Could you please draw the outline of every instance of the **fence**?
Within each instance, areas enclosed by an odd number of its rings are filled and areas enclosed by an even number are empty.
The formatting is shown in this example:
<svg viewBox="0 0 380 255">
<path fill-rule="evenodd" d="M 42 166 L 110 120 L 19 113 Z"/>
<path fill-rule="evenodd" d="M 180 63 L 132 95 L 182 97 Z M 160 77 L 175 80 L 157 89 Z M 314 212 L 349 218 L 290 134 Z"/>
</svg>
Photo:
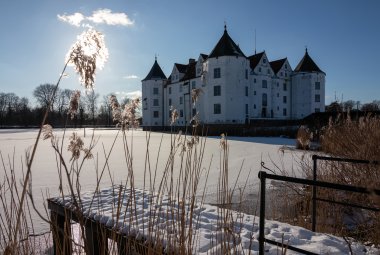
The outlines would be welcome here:
<svg viewBox="0 0 380 255">
<path fill-rule="evenodd" d="M 266 189 L 266 181 L 267 179 L 312 186 L 312 231 L 315 231 L 316 225 L 316 208 L 318 200 L 325 202 L 338 204 L 346 206 L 350 206 L 367 210 L 380 212 L 379 208 L 365 206 L 319 198 L 317 196 L 317 187 L 321 187 L 331 189 L 356 193 L 367 194 L 374 194 L 380 197 L 380 190 L 376 189 L 369 189 L 362 187 L 358 187 L 349 185 L 339 184 L 321 181 L 317 181 L 317 160 L 323 160 L 349 163 L 362 164 L 379 164 L 379 161 L 372 161 L 348 159 L 328 157 L 313 155 L 313 180 L 292 177 L 269 174 L 264 171 L 259 171 L 259 176 L 261 184 L 260 189 L 260 211 L 259 234 L 259 254 L 263 255 L 265 251 L 264 246 L 265 242 L 275 245 L 288 247 L 287 249 L 306 254 L 316 254 L 311 252 L 304 250 L 268 239 L 266 239 L 264 234 L 265 224 Z"/>
</svg>

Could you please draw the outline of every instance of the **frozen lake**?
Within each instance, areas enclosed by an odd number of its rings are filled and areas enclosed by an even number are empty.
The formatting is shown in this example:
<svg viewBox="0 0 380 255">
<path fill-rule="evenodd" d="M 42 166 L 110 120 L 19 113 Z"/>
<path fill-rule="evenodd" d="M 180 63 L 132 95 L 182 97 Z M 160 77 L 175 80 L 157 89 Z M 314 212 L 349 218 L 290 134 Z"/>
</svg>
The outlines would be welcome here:
<svg viewBox="0 0 380 255">
<path fill-rule="evenodd" d="M 261 161 L 265 161 L 267 166 L 273 166 L 273 162 L 282 167 L 283 166 L 290 171 L 295 171 L 294 159 L 295 153 L 292 149 L 295 145 L 295 139 L 279 138 L 249 137 L 228 137 L 229 153 L 228 161 L 229 181 L 231 187 L 237 181 L 237 186 L 241 187 L 247 182 L 248 186 L 244 194 L 256 197 L 259 186 L 258 172 L 261 168 Z M 171 134 L 151 133 L 137 130 L 127 132 L 127 140 L 133 156 L 133 168 L 135 179 L 135 187 L 144 189 L 144 174 L 146 167 L 147 144 L 148 136 L 150 136 L 148 149 L 149 153 L 151 171 L 153 172 L 157 165 L 157 175 L 159 180 L 169 157 Z M 50 140 L 41 140 L 39 144 L 32 168 L 32 187 L 38 209 L 43 210 L 43 203 L 47 196 L 51 197 L 59 195 L 59 182 L 56 156 L 52 148 Z M 6 171 L 13 167 L 17 176 L 20 180 L 22 172 L 25 168 L 25 156 L 35 141 L 38 130 L 0 130 L 0 148 Z M 118 131 L 114 129 L 96 129 L 93 137 L 98 141 L 93 151 L 94 159 L 85 161 L 79 177 L 82 191 L 95 190 L 97 177 L 105 165 L 105 154 L 109 153 Z M 206 187 L 206 202 L 215 203 L 220 169 L 221 152 L 220 145 L 220 137 L 207 137 L 202 165 L 205 170 L 210 167 L 209 176 Z M 124 147 L 121 133 L 116 140 L 109 159 L 107 169 L 100 184 L 101 188 L 111 186 L 111 177 L 116 184 L 124 184 L 128 174 L 124 154 Z M 74 131 L 83 138 L 84 134 L 84 129 L 68 129 L 63 144 L 63 151 L 66 162 L 70 162 L 70 155 L 67 149 L 69 142 L 68 138 Z M 46 230 L 47 226 L 33 213 L 35 220 L 34 224 L 36 232 Z M 93 130 L 85 129 L 86 136 L 83 140 L 85 148 L 89 145 Z M 64 134 L 63 130 L 53 130 L 54 134 L 61 140 Z M 4 178 L 4 167 L 1 163 L 0 176 L 1 182 Z M 180 167 L 179 152 L 176 156 L 174 165 Z M 201 178 L 199 189 L 203 190 L 206 178 Z M 237 180 L 239 168 L 243 168 L 240 176 Z M 64 182 L 64 188 L 68 189 Z"/>
</svg>

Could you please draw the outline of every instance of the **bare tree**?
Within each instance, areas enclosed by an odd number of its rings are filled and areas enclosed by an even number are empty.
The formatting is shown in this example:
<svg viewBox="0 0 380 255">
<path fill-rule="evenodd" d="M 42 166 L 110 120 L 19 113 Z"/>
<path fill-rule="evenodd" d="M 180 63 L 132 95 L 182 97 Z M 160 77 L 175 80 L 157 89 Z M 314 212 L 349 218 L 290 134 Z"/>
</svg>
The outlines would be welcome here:
<svg viewBox="0 0 380 255">
<path fill-rule="evenodd" d="M 101 107 L 101 115 L 105 116 L 106 118 L 106 122 L 104 122 L 108 125 L 111 125 L 112 123 L 111 110 L 111 106 L 109 98 L 111 94 L 107 94 L 109 95 L 103 96 L 103 101 Z"/>
<path fill-rule="evenodd" d="M 59 113 L 61 114 L 67 110 L 69 106 L 71 96 L 73 92 L 74 91 L 69 89 L 65 89 L 60 91 L 57 97 L 57 108 Z"/>
<path fill-rule="evenodd" d="M 353 110 L 356 105 L 356 101 L 350 100 L 346 100 L 348 101 L 343 102 L 343 110 L 345 111 L 349 111 Z"/>
<path fill-rule="evenodd" d="M 94 92 L 94 90 L 89 90 L 91 91 L 86 91 L 84 99 L 85 99 L 85 103 L 86 109 L 91 116 L 92 122 L 94 126 L 95 123 L 95 117 L 97 110 L 97 103 L 99 96 L 99 94 Z"/>
<path fill-rule="evenodd" d="M 363 104 L 361 108 L 361 110 L 367 112 L 374 111 L 378 111 L 380 110 L 379 105 L 377 105 L 375 101 L 374 102 L 368 103 Z"/>
<path fill-rule="evenodd" d="M 34 91 L 33 94 L 35 98 L 42 108 L 47 108 L 51 99 L 52 104 L 51 105 L 51 109 L 49 110 L 53 111 L 54 107 L 54 104 L 56 104 L 58 95 L 59 95 L 58 90 L 54 95 L 54 97 L 52 96 L 55 88 L 55 85 L 46 83 L 47 84 L 42 84 L 37 87 Z"/>
</svg>

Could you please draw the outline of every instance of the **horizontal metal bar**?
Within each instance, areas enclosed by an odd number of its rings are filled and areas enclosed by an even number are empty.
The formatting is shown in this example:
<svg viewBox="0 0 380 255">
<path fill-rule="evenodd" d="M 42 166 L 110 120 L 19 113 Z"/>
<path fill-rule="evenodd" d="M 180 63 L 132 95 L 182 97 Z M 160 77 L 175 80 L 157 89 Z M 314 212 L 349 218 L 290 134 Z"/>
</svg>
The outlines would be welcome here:
<svg viewBox="0 0 380 255">
<path fill-rule="evenodd" d="M 379 208 L 363 206 L 356 204 L 349 203 L 336 201 L 334 200 L 327 199 L 321 198 L 316 198 L 316 200 L 324 202 L 332 203 L 341 205 L 346 206 L 354 207 L 356 208 L 368 210 L 372 211 L 379 212 L 380 210 Z"/>
<path fill-rule="evenodd" d="M 368 189 L 363 187 L 359 187 L 341 184 L 332 183 L 328 182 L 320 181 L 314 181 L 312 180 L 293 177 L 283 176 L 271 174 L 269 174 L 264 171 L 260 171 L 258 175 L 261 179 L 265 174 L 265 178 L 275 180 L 294 183 L 303 184 L 313 186 L 328 188 L 345 191 L 347 191 L 366 194 L 375 194 L 379 196 L 380 196 L 380 190 L 376 189 Z"/>
<path fill-rule="evenodd" d="M 313 154 L 312 159 L 315 159 L 329 161 L 334 161 L 343 162 L 352 163 L 365 164 L 369 164 L 378 165 L 380 162 L 378 161 L 362 160 L 352 159 L 344 158 L 330 157 L 315 155 L 314 156 Z"/>
<path fill-rule="evenodd" d="M 288 245 L 265 238 L 264 240 L 268 243 L 274 245 L 286 248 L 287 249 L 295 251 L 303 254 L 312 255 L 317 255 L 319 254 L 315 253 L 305 250 L 292 246 Z"/>
</svg>

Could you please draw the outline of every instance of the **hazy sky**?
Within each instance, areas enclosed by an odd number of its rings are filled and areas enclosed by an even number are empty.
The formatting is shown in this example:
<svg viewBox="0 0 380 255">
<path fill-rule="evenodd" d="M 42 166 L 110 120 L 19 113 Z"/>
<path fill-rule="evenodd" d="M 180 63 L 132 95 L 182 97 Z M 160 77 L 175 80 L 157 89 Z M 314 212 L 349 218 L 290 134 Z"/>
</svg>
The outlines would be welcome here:
<svg viewBox="0 0 380 255">
<path fill-rule="evenodd" d="M 45 0 L 0 0 L 0 92 L 13 92 L 20 96 L 25 96 L 31 99 L 34 88 L 43 83 L 55 83 L 63 67 L 65 55 L 77 36 L 89 25 L 104 33 L 110 56 L 105 68 L 97 73 L 96 91 L 102 95 L 118 92 L 122 95 L 141 90 L 141 81 L 149 71 L 157 54 L 159 63 L 168 77 L 175 62 L 186 64 L 189 58 L 198 58 L 200 53 L 209 54 L 222 35 L 225 21 L 230 35 L 247 56 L 253 55 L 255 47 L 255 29 L 257 52 L 265 50 L 270 61 L 287 57 L 293 69 L 303 56 L 307 45 L 309 53 L 317 64 L 326 74 L 326 103 L 332 102 L 336 96 L 345 100 L 351 99 L 367 102 L 380 98 L 380 79 L 378 78 L 380 54 L 380 1 L 323 0 L 319 1 L 297 0 L 234 1 L 210 0 L 194 0 L 190 1 L 174 0 Z M 76 75 L 70 70 L 69 77 L 61 82 L 61 88 L 81 89 Z"/>
</svg>

